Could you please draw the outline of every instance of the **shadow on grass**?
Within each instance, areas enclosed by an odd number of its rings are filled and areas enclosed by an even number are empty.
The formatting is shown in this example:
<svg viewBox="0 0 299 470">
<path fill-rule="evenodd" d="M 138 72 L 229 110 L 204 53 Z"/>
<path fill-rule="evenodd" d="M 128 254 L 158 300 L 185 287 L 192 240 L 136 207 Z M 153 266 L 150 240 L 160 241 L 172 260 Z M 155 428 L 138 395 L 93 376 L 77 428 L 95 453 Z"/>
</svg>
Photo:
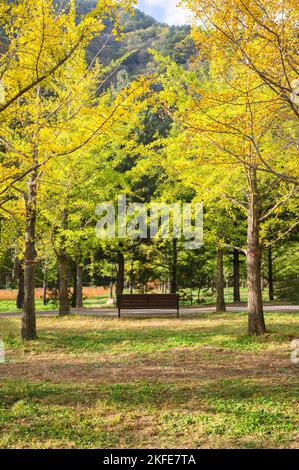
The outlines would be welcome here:
<svg viewBox="0 0 299 470">
<path fill-rule="evenodd" d="M 93 330 L 78 334 L 76 330 L 66 328 L 60 332 L 42 332 L 40 336 L 41 340 L 48 349 L 60 349 L 75 353 L 85 351 L 116 353 L 120 351 L 135 352 L 155 352 L 184 347 L 196 347 L 202 345 L 212 345 L 239 350 L 247 350 L 260 351 L 270 342 L 281 343 L 287 342 L 299 336 L 299 325 L 280 322 L 270 324 L 268 335 L 258 337 L 247 335 L 243 324 L 224 323 L 219 325 L 188 327 L 184 326 L 174 329 L 163 325 L 155 327 L 146 325 L 142 328 L 135 327 L 123 329 L 117 327 L 107 330 L 97 331 Z"/>
<path fill-rule="evenodd" d="M 224 315 L 205 318 L 212 322 L 210 326 L 201 325 L 191 326 L 189 318 L 187 326 L 183 321 L 174 327 L 161 324 L 154 326 L 148 324 L 129 327 L 127 321 L 124 329 L 117 321 L 109 323 L 109 329 L 97 330 L 89 328 L 79 333 L 77 328 L 72 328 L 67 322 L 58 324 L 53 320 L 53 328 L 47 326 L 39 329 L 39 338 L 37 342 L 27 344 L 22 342 L 16 334 L 15 323 L 9 319 L 5 319 L 5 341 L 8 348 L 16 349 L 24 347 L 29 350 L 36 351 L 44 351 L 59 350 L 75 354 L 79 354 L 83 352 L 92 352 L 113 354 L 134 352 L 143 353 L 165 351 L 175 348 L 189 347 L 194 348 L 204 345 L 218 346 L 231 349 L 257 352 L 264 349 L 270 342 L 283 343 L 299 336 L 299 324 L 281 320 L 282 321 L 269 322 L 269 334 L 261 337 L 250 336 L 246 334 L 246 323 L 227 321 Z M 223 319 L 223 324 L 213 324 L 213 319 L 218 321 Z"/>
<path fill-rule="evenodd" d="M 19 371 L 14 377 L 23 377 L 28 371 L 28 380 L 0 380 L 0 435 L 0 447 L 31 447 L 121 447 L 172 446 L 201 445 L 209 435 L 213 446 L 257 446 L 293 444 L 298 423 L 298 380 L 290 368 L 284 375 L 277 369 L 271 369 L 263 363 L 263 374 L 251 379 L 244 373 L 236 378 L 230 371 L 227 363 L 217 371 L 217 358 L 213 354 L 217 347 L 226 348 L 229 355 L 241 350 L 265 350 L 269 342 L 275 346 L 299 335 L 296 315 L 269 315 L 269 335 L 259 338 L 245 336 L 246 320 L 240 315 L 204 315 L 202 324 L 197 318 L 179 322 L 152 324 L 148 321 L 136 323 L 111 321 L 88 324 L 78 318 L 79 323 L 74 326 L 67 320 L 50 319 L 45 325 L 40 321 L 39 340 L 28 344 L 20 342 L 15 320 L 7 318 L 0 328 L 5 334 L 7 346 L 21 352 L 13 353 L 18 360 L 8 366 Z M 111 358 L 100 357 L 101 365 L 106 360 L 106 382 L 99 384 L 91 381 L 98 375 L 92 370 L 98 358 L 90 360 L 96 352 L 116 356 Z M 125 380 L 121 366 L 128 367 L 123 354 L 136 353 L 129 365 L 130 371 Z M 158 357 L 163 381 L 156 375 L 154 356 L 145 355 L 171 351 Z M 69 359 L 69 354 L 83 355 L 85 351 L 91 355 L 81 364 Z M 110 383 L 110 368 L 119 367 L 113 363 L 115 357 L 121 363 L 114 379 L 121 383 Z M 138 379 L 142 367 L 151 369 L 151 378 Z M 33 382 L 32 375 L 38 366 L 41 370 L 40 378 Z M 50 365 L 46 382 L 44 374 L 44 357 Z M 55 383 L 55 370 L 56 366 L 64 383 Z M 80 384 L 72 374 L 79 369 Z M 171 350 L 177 348 L 175 359 L 182 362 L 176 364 Z M 192 365 L 187 359 L 193 354 Z M 201 346 L 212 346 L 211 351 Z M 242 369 L 242 362 L 235 367 Z M 209 359 L 203 354 L 212 354 Z M 180 352 L 178 348 L 187 348 Z"/>
<path fill-rule="evenodd" d="M 2 406 L 11 406 L 16 402 L 23 399 L 39 403 L 43 401 L 68 406 L 76 406 L 80 404 L 93 405 L 99 400 L 116 407 L 129 409 L 138 406 L 154 406 L 158 408 L 162 406 L 176 407 L 180 405 L 187 407 L 195 401 L 199 403 L 207 399 L 212 405 L 222 400 L 230 407 L 230 401 L 237 401 L 242 403 L 248 400 L 252 403 L 273 403 L 282 400 L 289 400 L 293 403 L 298 397 L 298 382 L 290 383 L 286 386 L 278 383 L 272 384 L 261 383 L 248 379 L 228 379 L 211 381 L 205 384 L 193 385 L 184 385 L 176 383 L 145 382 L 110 384 L 53 384 L 46 382 L 27 382 L 20 380 L 5 380 L 2 384 L 0 390 L 0 402 Z"/>
</svg>

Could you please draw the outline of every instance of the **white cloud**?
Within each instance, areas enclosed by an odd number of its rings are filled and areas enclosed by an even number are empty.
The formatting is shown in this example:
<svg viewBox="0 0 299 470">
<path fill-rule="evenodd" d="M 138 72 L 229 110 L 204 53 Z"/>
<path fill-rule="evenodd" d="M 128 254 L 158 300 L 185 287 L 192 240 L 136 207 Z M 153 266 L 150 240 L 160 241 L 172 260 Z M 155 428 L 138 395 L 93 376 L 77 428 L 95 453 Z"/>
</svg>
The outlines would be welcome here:
<svg viewBox="0 0 299 470">
<path fill-rule="evenodd" d="M 184 8 L 180 7 L 176 7 L 176 5 L 173 6 L 166 10 L 166 14 L 165 19 L 166 23 L 171 24 L 181 25 L 185 24 L 189 22 L 188 18 L 188 14 L 186 10 Z"/>
<path fill-rule="evenodd" d="M 164 13 L 164 22 L 169 24 L 182 25 L 188 23 L 188 14 L 186 9 L 177 6 L 180 0 L 143 0 L 143 4 L 153 11 L 156 8 L 162 9 Z"/>
</svg>

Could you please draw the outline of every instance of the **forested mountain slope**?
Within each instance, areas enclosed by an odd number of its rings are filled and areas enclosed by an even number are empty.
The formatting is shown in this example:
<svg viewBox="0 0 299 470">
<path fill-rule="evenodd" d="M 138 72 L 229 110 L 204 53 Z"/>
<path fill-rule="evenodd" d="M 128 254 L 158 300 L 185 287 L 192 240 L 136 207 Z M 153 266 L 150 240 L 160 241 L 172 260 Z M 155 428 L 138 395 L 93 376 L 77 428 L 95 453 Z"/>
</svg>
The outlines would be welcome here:
<svg viewBox="0 0 299 470">
<path fill-rule="evenodd" d="M 155 19 L 145 14 L 136 8 L 133 16 L 127 13 L 123 13 L 121 17 L 121 23 L 123 30 L 123 36 L 121 40 L 115 40 L 112 31 L 112 23 L 108 21 L 106 29 L 101 37 L 94 40 L 91 45 L 88 52 L 89 56 L 93 57 L 98 50 L 103 49 L 100 55 L 102 62 L 106 65 L 120 58 L 126 54 L 130 53 L 129 57 L 122 63 L 121 69 L 126 70 L 130 76 L 135 76 L 146 72 L 152 70 L 154 66 L 148 49 L 155 49 L 166 55 L 170 55 L 175 61 L 181 64 L 186 64 L 195 53 L 195 47 L 189 35 L 190 30 L 190 26 L 171 26 L 157 22 Z M 87 2 L 86 1 L 79 3 L 78 14 L 84 14 L 94 6 L 95 0 Z"/>
<path fill-rule="evenodd" d="M 190 26 L 171 26 L 157 22 L 155 19 L 135 8 L 135 14 L 123 13 L 121 16 L 121 25 L 123 29 L 123 38 L 116 40 L 112 33 L 113 26 L 112 21 L 106 20 L 106 29 L 100 37 L 93 40 L 88 50 L 88 56 L 91 60 L 101 49 L 100 58 L 102 63 L 107 65 L 129 53 L 129 57 L 123 62 L 120 68 L 127 71 L 131 77 L 137 76 L 153 69 L 154 65 L 151 59 L 151 55 L 147 49 L 155 49 L 166 55 L 168 55 L 177 62 L 185 65 L 196 52 L 193 42 L 189 36 Z M 78 13 L 78 17 L 86 14 L 94 8 L 97 0 L 79 0 L 77 8 Z M 5 50 L 5 36 L 3 31 L 0 31 L 0 53 Z"/>
</svg>

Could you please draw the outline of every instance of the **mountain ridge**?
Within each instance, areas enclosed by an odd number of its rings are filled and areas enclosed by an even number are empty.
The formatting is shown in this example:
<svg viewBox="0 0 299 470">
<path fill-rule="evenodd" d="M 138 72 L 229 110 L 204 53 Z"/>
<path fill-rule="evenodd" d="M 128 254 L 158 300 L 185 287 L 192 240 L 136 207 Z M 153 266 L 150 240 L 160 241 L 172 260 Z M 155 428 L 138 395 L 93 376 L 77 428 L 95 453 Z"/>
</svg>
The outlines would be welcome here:
<svg viewBox="0 0 299 470">
<path fill-rule="evenodd" d="M 157 21 L 152 17 L 144 13 L 138 9 L 134 9 L 134 16 L 127 13 L 122 13 L 120 22 L 123 32 L 121 39 L 114 38 L 112 32 L 113 26 L 113 22 L 109 20 L 105 21 L 106 27 L 101 37 L 93 39 L 88 49 L 88 56 L 92 57 L 104 46 L 100 59 L 105 66 L 109 65 L 112 62 L 120 59 L 127 54 L 130 54 L 123 62 L 120 69 L 126 71 L 131 78 L 141 75 L 154 68 L 151 55 L 148 51 L 150 49 L 155 49 L 165 55 L 169 55 L 174 61 L 182 65 L 187 65 L 190 59 L 196 52 L 195 46 L 190 36 L 190 26 L 171 26 Z M 80 14 L 86 14 L 95 5 L 96 1 L 92 0 L 88 2 L 80 2 L 78 12 Z"/>
</svg>

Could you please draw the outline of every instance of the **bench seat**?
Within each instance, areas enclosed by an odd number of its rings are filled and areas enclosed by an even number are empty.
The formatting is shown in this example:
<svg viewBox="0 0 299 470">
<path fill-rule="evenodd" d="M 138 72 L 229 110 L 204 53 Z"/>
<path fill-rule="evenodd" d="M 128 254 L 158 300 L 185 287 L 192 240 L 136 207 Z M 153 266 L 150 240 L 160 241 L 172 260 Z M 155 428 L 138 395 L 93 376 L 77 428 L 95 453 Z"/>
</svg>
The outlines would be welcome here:
<svg viewBox="0 0 299 470">
<path fill-rule="evenodd" d="M 129 310 L 172 310 L 172 309 L 176 311 L 177 317 L 179 317 L 179 294 L 132 294 L 134 295 L 127 294 L 117 295 L 118 318 L 120 318 L 122 309 Z"/>
</svg>

